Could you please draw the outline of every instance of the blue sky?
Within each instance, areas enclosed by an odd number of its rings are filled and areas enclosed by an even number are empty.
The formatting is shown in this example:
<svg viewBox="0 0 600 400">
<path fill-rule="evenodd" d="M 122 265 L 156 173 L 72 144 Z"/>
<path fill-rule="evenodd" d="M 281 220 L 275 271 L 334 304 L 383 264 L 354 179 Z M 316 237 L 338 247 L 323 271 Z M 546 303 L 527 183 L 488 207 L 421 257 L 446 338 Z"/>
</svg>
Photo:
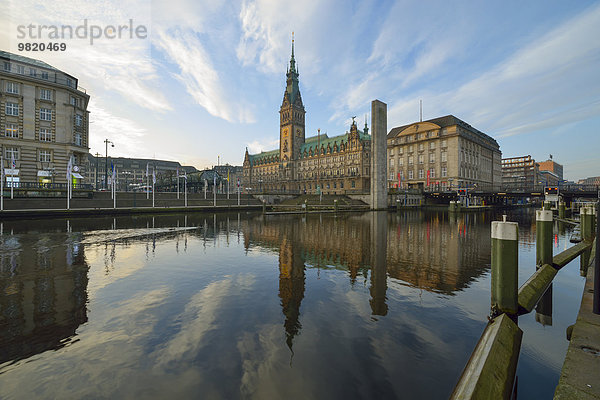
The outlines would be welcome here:
<svg viewBox="0 0 600 400">
<path fill-rule="evenodd" d="M 108 138 L 116 143 L 112 155 L 175 160 L 201 168 L 216 164 L 218 154 L 223 162 L 241 164 L 246 146 L 253 152 L 276 148 L 278 140 L 278 112 L 284 91 L 286 66 L 289 60 L 291 34 L 294 30 L 301 91 L 307 112 L 307 135 L 315 134 L 318 128 L 332 135 L 345 133 L 353 115 L 363 124 L 374 98 L 388 103 L 388 128 L 416 121 L 419 117 L 419 100 L 423 100 L 423 119 L 453 114 L 498 140 L 504 157 L 530 154 L 540 162 L 550 155 L 565 166 L 565 179 L 600 175 L 600 1 L 528 1 L 477 2 L 304 0 L 294 2 L 258 0 L 228 1 L 172 0 L 168 1 L 59 1 L 42 3 L 31 0 L 7 0 L 0 15 L 0 49 L 16 51 L 16 24 L 80 25 L 84 18 L 97 26 L 120 25 L 130 19 L 149 28 L 147 39 L 99 39 L 91 46 L 87 40 L 67 38 L 67 52 L 21 53 L 47 62 L 74 75 L 91 96 L 91 152 L 104 153 L 103 139 Z"/>
</svg>

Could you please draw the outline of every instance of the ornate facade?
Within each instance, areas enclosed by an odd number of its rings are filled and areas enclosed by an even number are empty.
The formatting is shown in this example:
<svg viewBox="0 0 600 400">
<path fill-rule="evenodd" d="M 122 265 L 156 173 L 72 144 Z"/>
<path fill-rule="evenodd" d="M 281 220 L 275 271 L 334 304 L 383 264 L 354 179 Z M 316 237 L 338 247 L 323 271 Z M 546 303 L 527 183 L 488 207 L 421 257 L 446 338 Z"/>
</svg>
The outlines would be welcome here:
<svg viewBox="0 0 600 400">
<path fill-rule="evenodd" d="M 339 194 L 369 191 L 371 139 L 366 122 L 363 130 L 359 130 L 354 119 L 349 131 L 342 135 L 330 137 L 325 134 L 305 138 L 305 118 L 306 114 L 299 88 L 298 72 L 294 55 L 294 45 L 292 41 L 292 52 L 287 75 L 287 82 L 280 111 L 280 149 L 252 154 L 246 149 L 243 166 L 244 187 L 255 192 L 270 191 L 280 191 L 296 193 L 312 193 Z"/>
</svg>

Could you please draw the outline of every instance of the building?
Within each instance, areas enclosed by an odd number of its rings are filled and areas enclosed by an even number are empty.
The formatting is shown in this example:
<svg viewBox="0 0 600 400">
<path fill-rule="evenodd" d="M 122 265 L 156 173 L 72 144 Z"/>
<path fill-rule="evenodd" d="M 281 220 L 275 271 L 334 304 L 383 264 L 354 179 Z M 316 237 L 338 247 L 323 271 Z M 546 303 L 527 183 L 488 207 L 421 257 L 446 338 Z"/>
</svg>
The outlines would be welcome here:
<svg viewBox="0 0 600 400">
<path fill-rule="evenodd" d="M 370 164 L 371 140 L 366 123 L 364 130 L 359 130 L 354 119 L 348 132 L 341 135 L 330 137 L 325 133 L 306 138 L 305 123 L 306 112 L 301 97 L 299 87 L 298 72 L 296 68 L 294 54 L 294 44 L 292 40 L 292 52 L 287 75 L 287 84 L 280 109 L 280 142 L 279 149 L 253 154 L 246 149 L 243 166 L 243 180 L 244 188 L 255 191 L 281 191 L 295 193 L 312 193 L 339 194 L 368 191 L 370 186 Z"/>
<path fill-rule="evenodd" d="M 88 171 L 87 180 L 98 190 L 110 187 L 110 182 L 112 166 L 116 167 L 117 181 L 117 191 L 140 190 L 146 186 L 146 173 L 148 168 L 149 177 L 148 181 L 150 186 L 152 185 L 152 174 L 154 170 L 157 182 L 160 185 L 167 184 L 163 181 L 172 181 L 176 189 L 177 170 L 181 176 L 185 172 L 189 174 L 197 171 L 194 166 L 182 166 L 179 162 L 162 160 L 115 157 L 108 157 L 108 162 L 105 157 L 96 156 L 88 154 L 86 169 Z M 106 176 L 105 170 L 108 170 L 108 180 Z"/>
<path fill-rule="evenodd" d="M 550 159 L 538 163 L 540 172 L 544 171 L 548 171 L 555 175 L 558 179 L 558 180 L 562 181 L 563 179 L 563 165 L 559 164 L 552 160 L 552 155 L 550 155 Z"/>
<path fill-rule="evenodd" d="M 213 166 L 213 170 L 217 172 L 218 175 L 226 180 L 229 178 L 229 191 L 232 192 L 237 191 L 238 178 L 240 183 L 240 190 L 243 190 L 241 185 L 243 178 L 243 166 L 235 166 L 227 164 L 223 165 Z M 227 181 L 225 181 L 225 185 L 227 185 Z M 226 186 L 225 186 L 224 190 L 227 190 Z"/>
<path fill-rule="evenodd" d="M 597 177 L 589 177 L 584 179 L 580 179 L 578 182 L 578 184 L 600 186 L 600 176 L 595 176 Z"/>
<path fill-rule="evenodd" d="M 512 190 L 531 190 L 534 186 L 539 185 L 539 181 L 540 177 L 539 172 L 539 166 L 530 155 L 502 159 L 502 178 L 503 190 L 511 191 Z"/>
<path fill-rule="evenodd" d="M 3 166 L 7 182 L 14 182 L 16 186 L 33 186 L 65 183 L 68 161 L 72 159 L 74 183 L 81 184 L 86 173 L 85 167 L 89 150 L 89 114 L 87 110 L 89 96 L 84 89 L 78 86 L 78 79 L 41 61 L 5 52 L 0 50 L 0 143 L 3 155 Z"/>
<path fill-rule="evenodd" d="M 388 159 L 388 187 L 413 188 L 436 190 L 477 187 L 481 189 L 492 190 L 499 190 L 502 181 L 501 170 L 501 152 L 496 140 L 465 122 L 452 115 L 442 117 L 420 122 L 416 122 L 391 129 L 387 137 Z"/>
<path fill-rule="evenodd" d="M 538 185 L 549 186 L 558 186 L 562 180 L 560 179 L 558 175 L 551 171 L 547 170 L 543 170 L 539 169 L 539 163 L 538 165 L 538 178 L 537 183 Z"/>
</svg>

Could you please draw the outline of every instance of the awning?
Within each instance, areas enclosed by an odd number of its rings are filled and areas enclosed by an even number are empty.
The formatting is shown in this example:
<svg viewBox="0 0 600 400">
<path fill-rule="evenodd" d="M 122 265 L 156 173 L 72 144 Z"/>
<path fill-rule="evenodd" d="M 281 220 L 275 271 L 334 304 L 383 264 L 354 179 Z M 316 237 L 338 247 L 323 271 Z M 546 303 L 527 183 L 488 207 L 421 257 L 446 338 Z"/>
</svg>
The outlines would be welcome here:
<svg viewBox="0 0 600 400">
<path fill-rule="evenodd" d="M 51 177 L 53 172 L 45 170 L 40 170 L 38 171 L 37 172 L 37 176 L 40 177 Z"/>
<path fill-rule="evenodd" d="M 80 174 L 76 172 L 72 172 L 72 176 L 77 179 L 83 179 L 84 177 Z"/>
</svg>

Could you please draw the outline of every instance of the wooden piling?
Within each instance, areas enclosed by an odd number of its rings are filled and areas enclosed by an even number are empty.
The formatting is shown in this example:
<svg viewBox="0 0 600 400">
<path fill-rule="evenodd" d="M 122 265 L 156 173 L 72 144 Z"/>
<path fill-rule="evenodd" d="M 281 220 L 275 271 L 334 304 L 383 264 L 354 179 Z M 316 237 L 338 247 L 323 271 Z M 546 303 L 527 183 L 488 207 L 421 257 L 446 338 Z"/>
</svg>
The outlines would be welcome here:
<svg viewBox="0 0 600 400">
<path fill-rule="evenodd" d="M 492 242 L 491 277 L 491 305 L 493 310 L 510 314 L 516 314 L 518 311 L 518 223 L 514 222 L 506 222 L 506 216 L 504 216 L 504 221 L 493 221 L 491 234 Z"/>
<path fill-rule="evenodd" d="M 553 244 L 552 240 L 553 228 L 553 218 L 552 211 L 548 209 L 544 209 L 542 210 L 536 210 L 536 267 L 538 268 L 545 264 L 552 264 L 552 248 Z"/>
<path fill-rule="evenodd" d="M 562 219 L 566 218 L 565 217 L 565 203 L 563 202 L 559 202 L 558 207 L 558 217 Z"/>
</svg>

